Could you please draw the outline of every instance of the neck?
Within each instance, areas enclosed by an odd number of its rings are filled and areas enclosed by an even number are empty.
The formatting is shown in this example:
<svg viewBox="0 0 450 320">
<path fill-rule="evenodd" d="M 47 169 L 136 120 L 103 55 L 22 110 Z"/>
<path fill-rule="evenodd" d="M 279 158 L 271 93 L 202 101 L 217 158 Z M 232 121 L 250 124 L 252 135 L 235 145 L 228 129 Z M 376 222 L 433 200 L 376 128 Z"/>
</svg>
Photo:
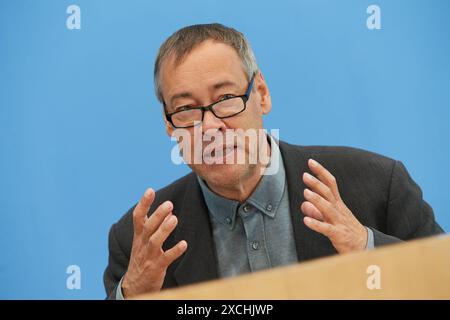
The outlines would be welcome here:
<svg viewBox="0 0 450 320">
<path fill-rule="evenodd" d="M 211 183 L 207 183 L 209 188 L 214 192 L 219 195 L 225 198 L 238 201 L 241 203 L 245 202 L 250 196 L 256 188 L 260 181 L 262 177 L 262 173 L 266 167 L 266 165 L 263 165 L 259 160 L 258 163 L 250 166 L 244 175 L 240 177 L 237 183 L 227 184 L 215 185 Z M 263 148 L 268 153 L 266 153 L 270 158 L 271 154 L 271 147 L 266 139 L 264 139 Z"/>
</svg>

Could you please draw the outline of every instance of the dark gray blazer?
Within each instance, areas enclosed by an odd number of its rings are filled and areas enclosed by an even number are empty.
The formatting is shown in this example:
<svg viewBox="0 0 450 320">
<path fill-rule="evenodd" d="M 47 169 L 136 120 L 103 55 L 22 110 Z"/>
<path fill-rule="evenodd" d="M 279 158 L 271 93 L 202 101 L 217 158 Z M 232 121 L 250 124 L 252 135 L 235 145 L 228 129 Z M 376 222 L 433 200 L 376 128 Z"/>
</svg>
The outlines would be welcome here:
<svg viewBox="0 0 450 320">
<path fill-rule="evenodd" d="M 286 171 L 290 203 L 291 215 L 298 258 L 299 262 L 335 254 L 335 250 L 328 238 L 307 228 L 304 224 L 300 205 L 304 200 L 303 195 L 304 185 L 302 179 L 303 172 L 308 171 L 307 160 L 313 158 L 325 166 L 336 178 L 342 199 L 360 222 L 373 230 L 375 247 L 436 234 L 444 232 L 435 221 L 432 208 L 422 199 L 422 193 L 419 187 L 411 178 L 402 163 L 371 152 L 346 147 L 296 146 L 280 141 L 280 147 Z M 218 278 L 217 259 L 208 212 L 195 173 L 191 173 L 156 192 L 156 197 L 149 214 L 164 201 L 169 200 L 174 204 L 173 212 L 179 219 L 178 226 L 165 243 L 163 249 L 168 249 L 184 238 L 188 243 L 188 251 L 168 268 L 162 288 L 174 287 Z M 133 207 L 116 223 L 111 228 L 109 234 L 109 262 L 104 274 L 104 284 L 108 297 L 114 299 L 118 283 L 126 271 L 130 257 L 133 234 L 133 224 L 132 215 Z"/>
</svg>

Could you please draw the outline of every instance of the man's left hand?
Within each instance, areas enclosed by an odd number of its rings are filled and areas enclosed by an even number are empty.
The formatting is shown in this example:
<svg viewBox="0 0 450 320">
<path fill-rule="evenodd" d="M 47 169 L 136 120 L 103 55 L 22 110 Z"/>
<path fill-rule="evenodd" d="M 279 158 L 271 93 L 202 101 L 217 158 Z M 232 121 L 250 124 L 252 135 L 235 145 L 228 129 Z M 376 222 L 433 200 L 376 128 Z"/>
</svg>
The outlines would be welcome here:
<svg viewBox="0 0 450 320">
<path fill-rule="evenodd" d="M 304 196 L 306 201 L 301 204 L 301 210 L 305 214 L 304 221 L 305 225 L 311 229 L 324 235 L 329 238 L 338 253 L 343 253 L 365 249 L 367 245 L 367 230 L 356 218 L 341 199 L 335 177 L 325 168 L 315 160 L 309 158 L 308 165 L 310 169 L 315 176 L 305 172 L 302 179 L 308 188 L 304 190 Z"/>
</svg>

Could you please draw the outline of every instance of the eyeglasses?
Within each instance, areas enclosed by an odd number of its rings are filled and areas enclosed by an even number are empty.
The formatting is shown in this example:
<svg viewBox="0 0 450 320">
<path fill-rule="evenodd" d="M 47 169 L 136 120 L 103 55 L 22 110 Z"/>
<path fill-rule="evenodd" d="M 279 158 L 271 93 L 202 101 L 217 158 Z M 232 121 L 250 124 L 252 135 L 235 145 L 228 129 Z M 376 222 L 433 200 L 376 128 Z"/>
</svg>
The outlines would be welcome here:
<svg viewBox="0 0 450 320">
<path fill-rule="evenodd" d="M 244 95 L 227 97 L 224 98 L 207 106 L 189 107 L 185 107 L 172 113 L 165 112 L 166 120 L 171 123 L 174 128 L 189 128 L 199 124 L 203 121 L 205 111 L 211 111 L 214 115 L 216 117 L 220 119 L 229 118 L 237 115 L 243 112 L 246 108 L 246 104 L 249 99 L 254 81 L 254 77 L 253 75 Z"/>
</svg>

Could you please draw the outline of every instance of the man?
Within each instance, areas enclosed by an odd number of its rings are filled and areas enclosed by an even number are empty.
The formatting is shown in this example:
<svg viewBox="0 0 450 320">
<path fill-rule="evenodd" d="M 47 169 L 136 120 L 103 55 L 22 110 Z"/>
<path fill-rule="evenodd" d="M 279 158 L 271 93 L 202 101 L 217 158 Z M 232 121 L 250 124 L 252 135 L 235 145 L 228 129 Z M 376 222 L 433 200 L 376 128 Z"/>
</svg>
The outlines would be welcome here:
<svg viewBox="0 0 450 320">
<path fill-rule="evenodd" d="M 224 141 L 218 138 L 230 130 L 253 131 L 263 129 L 262 116 L 271 112 L 271 100 L 268 87 L 248 43 L 239 31 L 217 24 L 189 26 L 174 33 L 161 47 L 155 63 L 154 77 L 156 93 L 163 106 L 165 126 L 169 136 L 176 136 L 176 130 L 183 130 L 194 140 L 183 145 L 179 138 L 180 150 L 193 172 L 156 192 L 149 188 L 136 206 L 132 208 L 111 228 L 109 236 L 109 263 L 104 275 L 105 288 L 110 299 L 120 299 L 172 287 L 290 264 L 333 254 L 351 252 L 441 233 L 441 229 L 435 221 L 432 209 L 422 198 L 422 194 L 401 163 L 379 155 L 361 150 L 341 147 L 299 147 L 280 141 L 269 135 L 258 135 L 256 140 L 245 139 L 243 143 Z M 214 136 L 216 148 L 207 155 L 207 142 Z M 201 147 L 200 161 L 192 161 L 196 145 Z M 247 156 L 244 162 L 235 161 L 239 154 Z M 226 161 L 206 161 L 209 158 Z"/>
</svg>

